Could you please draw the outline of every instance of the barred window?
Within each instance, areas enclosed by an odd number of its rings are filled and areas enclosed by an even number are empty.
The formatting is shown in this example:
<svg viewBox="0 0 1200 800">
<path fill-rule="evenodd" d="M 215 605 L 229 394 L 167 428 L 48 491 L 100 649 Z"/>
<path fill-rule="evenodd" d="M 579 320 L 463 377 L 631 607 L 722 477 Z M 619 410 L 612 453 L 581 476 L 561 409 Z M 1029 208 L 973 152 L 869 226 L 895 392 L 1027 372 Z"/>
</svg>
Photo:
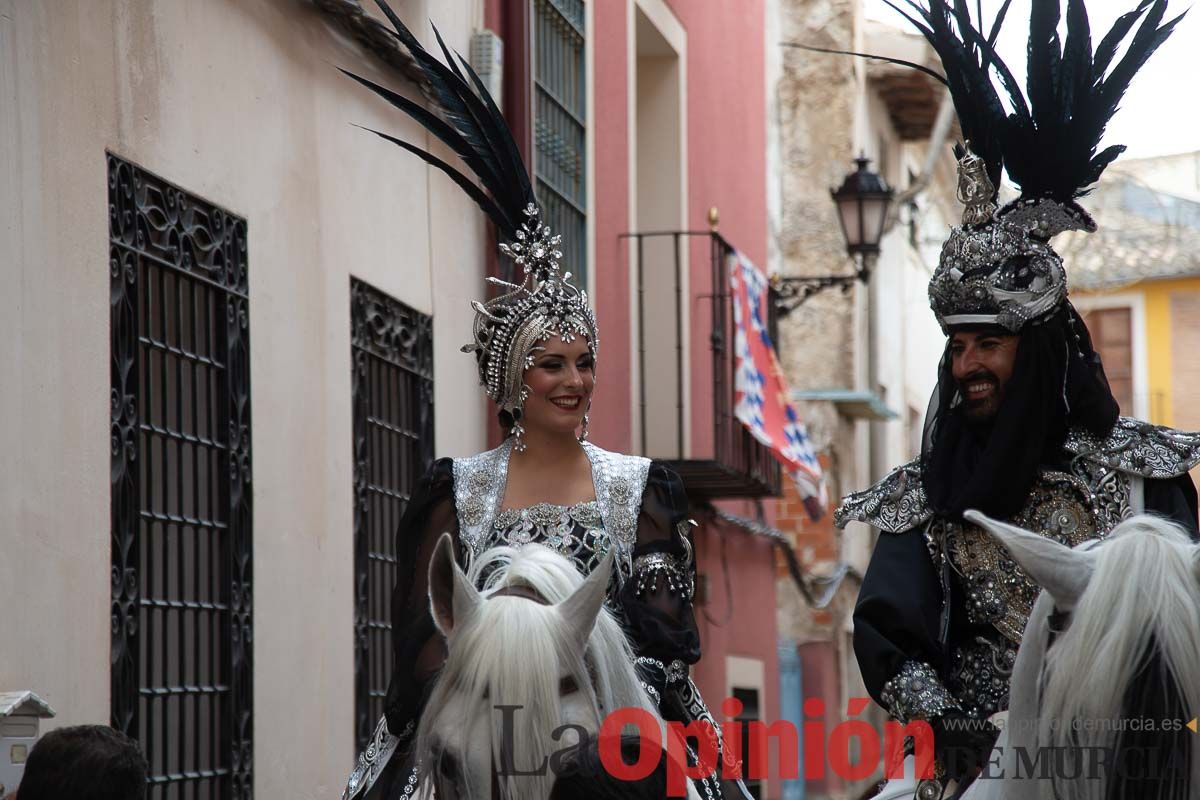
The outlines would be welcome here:
<svg viewBox="0 0 1200 800">
<path fill-rule="evenodd" d="M 533 0 L 534 9 L 533 60 L 536 194 L 546 222 L 554 232 L 563 235 L 563 264 L 577 279 L 577 285 L 586 289 L 588 272 L 587 257 L 586 117 L 587 80 L 585 58 L 585 8 L 583 0 Z"/>
<path fill-rule="evenodd" d="M 251 455 L 246 222 L 111 153 L 108 157 L 111 343 L 112 553 L 111 724 L 141 742 L 150 767 L 151 800 L 252 798 Z"/>
<path fill-rule="evenodd" d="M 365 747 L 382 713 L 392 667 L 390 598 L 397 574 L 395 539 L 399 522 L 417 482 L 432 462 L 434 436 L 432 318 L 410 308 L 364 282 L 351 279 L 353 437 L 355 503 L 354 520 L 356 627 L 355 676 L 355 732 L 359 751 Z"/>
</svg>

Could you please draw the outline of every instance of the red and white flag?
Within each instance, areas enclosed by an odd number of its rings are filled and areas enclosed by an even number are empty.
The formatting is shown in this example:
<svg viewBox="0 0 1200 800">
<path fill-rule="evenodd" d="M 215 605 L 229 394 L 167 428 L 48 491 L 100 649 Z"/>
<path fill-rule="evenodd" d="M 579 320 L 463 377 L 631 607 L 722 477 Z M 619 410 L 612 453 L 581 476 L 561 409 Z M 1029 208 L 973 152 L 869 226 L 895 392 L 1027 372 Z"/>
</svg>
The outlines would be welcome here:
<svg viewBox="0 0 1200 800">
<path fill-rule="evenodd" d="M 827 493 L 820 465 L 811 445 L 805 426 L 796 413 L 791 401 L 788 387 L 767 328 L 769 295 L 769 283 L 765 274 L 740 253 L 734 253 L 730 260 L 730 281 L 734 310 L 735 342 L 735 415 L 755 438 L 770 450 L 794 480 L 810 516 L 815 520 L 823 514 L 827 503 Z"/>
</svg>

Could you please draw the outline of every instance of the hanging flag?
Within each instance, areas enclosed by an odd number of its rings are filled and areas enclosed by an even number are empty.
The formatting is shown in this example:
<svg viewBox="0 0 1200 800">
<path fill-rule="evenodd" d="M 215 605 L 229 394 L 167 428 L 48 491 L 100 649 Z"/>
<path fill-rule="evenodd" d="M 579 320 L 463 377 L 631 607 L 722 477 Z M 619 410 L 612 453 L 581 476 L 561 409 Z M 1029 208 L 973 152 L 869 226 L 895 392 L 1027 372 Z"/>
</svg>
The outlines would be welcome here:
<svg viewBox="0 0 1200 800">
<path fill-rule="evenodd" d="M 810 516 L 815 520 L 822 515 L 827 504 L 827 495 L 821 467 L 813 450 L 805 427 L 792 405 L 786 381 L 767 328 L 769 283 L 766 275 L 742 254 L 735 252 L 731 257 L 730 283 L 734 308 L 735 346 L 735 415 L 755 438 L 770 450 L 794 480 Z"/>
</svg>

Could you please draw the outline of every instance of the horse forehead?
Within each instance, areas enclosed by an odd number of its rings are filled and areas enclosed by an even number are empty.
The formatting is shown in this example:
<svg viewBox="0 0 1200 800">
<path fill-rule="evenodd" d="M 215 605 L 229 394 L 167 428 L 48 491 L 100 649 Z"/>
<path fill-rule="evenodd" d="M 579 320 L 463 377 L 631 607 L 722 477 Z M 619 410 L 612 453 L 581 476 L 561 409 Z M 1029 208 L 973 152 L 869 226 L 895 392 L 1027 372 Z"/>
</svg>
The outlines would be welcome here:
<svg viewBox="0 0 1200 800">
<path fill-rule="evenodd" d="M 509 597 L 526 599 L 544 606 L 549 604 L 547 600 L 536 590 L 531 587 L 518 585 L 504 587 L 488 595 L 488 599 L 503 598 Z"/>
</svg>

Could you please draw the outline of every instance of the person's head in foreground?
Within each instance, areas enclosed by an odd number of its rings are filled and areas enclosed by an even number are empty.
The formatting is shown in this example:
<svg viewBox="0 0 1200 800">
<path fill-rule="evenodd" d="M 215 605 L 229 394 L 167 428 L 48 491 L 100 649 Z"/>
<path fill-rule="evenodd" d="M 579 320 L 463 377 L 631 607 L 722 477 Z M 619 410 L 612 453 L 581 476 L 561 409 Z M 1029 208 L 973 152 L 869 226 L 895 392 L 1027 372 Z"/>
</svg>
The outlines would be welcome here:
<svg viewBox="0 0 1200 800">
<path fill-rule="evenodd" d="M 139 800 L 145 796 L 148 765 L 137 743 L 129 737 L 107 726 L 81 725 L 53 730 L 44 735 L 30 752 L 16 796 L 21 800 Z"/>
</svg>

